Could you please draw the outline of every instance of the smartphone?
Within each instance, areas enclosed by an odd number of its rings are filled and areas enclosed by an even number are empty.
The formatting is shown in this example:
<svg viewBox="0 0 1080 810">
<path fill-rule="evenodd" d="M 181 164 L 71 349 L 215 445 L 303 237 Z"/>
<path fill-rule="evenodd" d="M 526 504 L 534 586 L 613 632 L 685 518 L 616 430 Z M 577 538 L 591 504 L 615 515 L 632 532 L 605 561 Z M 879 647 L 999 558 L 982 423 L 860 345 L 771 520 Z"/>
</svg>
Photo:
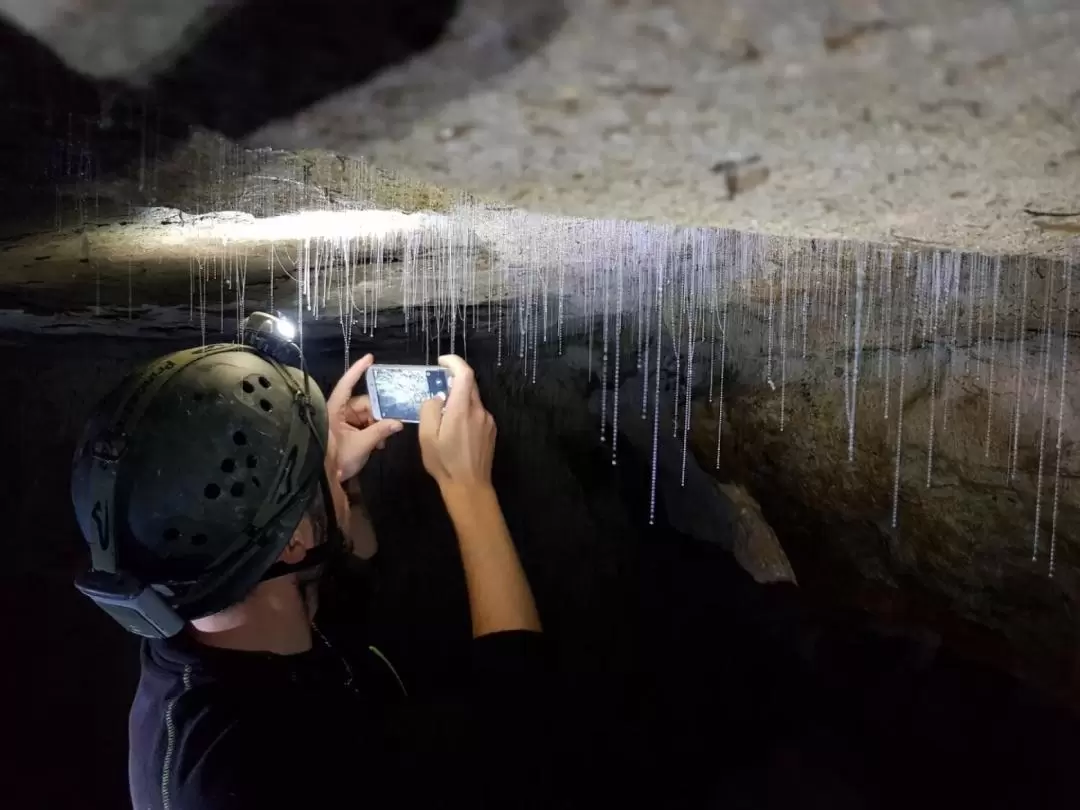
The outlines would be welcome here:
<svg viewBox="0 0 1080 810">
<path fill-rule="evenodd" d="M 445 368 L 437 366 L 396 366 L 375 364 L 366 371 L 366 383 L 374 420 L 393 419 L 408 423 L 418 423 L 420 407 L 426 400 L 438 397 L 444 399 L 449 395 L 451 377 Z"/>
</svg>

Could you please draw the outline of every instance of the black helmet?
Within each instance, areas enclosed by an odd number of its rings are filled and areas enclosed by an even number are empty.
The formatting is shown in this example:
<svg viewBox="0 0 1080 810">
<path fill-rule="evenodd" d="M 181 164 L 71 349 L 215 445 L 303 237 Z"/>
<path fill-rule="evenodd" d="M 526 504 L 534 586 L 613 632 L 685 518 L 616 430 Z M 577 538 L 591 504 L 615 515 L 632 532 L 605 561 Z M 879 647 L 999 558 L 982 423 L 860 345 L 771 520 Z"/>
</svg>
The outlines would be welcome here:
<svg viewBox="0 0 1080 810">
<path fill-rule="evenodd" d="M 173 636 L 187 620 L 212 614 L 242 600 L 273 567 L 325 479 L 324 463 L 328 426 L 326 404 L 320 391 L 299 369 L 286 366 L 261 350 L 242 345 L 220 343 L 164 356 L 130 376 L 98 406 L 82 437 L 73 462 L 72 496 L 79 524 L 93 554 L 93 571 L 75 584 L 133 632 L 149 636 Z"/>
</svg>

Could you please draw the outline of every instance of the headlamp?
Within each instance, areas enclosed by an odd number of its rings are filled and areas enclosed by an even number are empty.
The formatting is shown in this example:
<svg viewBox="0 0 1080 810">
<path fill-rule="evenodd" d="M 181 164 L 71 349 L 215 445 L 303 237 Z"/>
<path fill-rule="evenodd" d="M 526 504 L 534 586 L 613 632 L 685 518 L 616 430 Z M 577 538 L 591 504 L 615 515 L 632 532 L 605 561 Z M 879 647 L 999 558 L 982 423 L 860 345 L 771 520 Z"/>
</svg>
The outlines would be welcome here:
<svg viewBox="0 0 1080 810">
<path fill-rule="evenodd" d="M 242 328 L 243 342 L 247 345 L 287 366 L 299 367 L 302 363 L 300 350 L 293 341 L 297 333 L 296 327 L 289 321 L 282 317 L 263 312 L 254 312 L 244 320 Z"/>
</svg>

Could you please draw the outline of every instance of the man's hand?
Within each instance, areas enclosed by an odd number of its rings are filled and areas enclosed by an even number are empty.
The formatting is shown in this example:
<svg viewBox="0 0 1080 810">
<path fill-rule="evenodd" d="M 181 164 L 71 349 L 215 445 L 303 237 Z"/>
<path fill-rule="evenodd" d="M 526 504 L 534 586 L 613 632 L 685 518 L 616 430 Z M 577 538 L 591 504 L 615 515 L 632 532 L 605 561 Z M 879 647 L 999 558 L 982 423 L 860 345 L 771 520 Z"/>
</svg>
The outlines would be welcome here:
<svg viewBox="0 0 1080 810">
<path fill-rule="evenodd" d="M 375 449 L 383 447 L 387 438 L 402 429 L 402 423 L 395 420 L 374 421 L 369 399 L 366 395 L 353 396 L 353 391 L 368 369 L 374 362 L 374 355 L 368 354 L 352 365 L 336 385 L 327 401 L 329 424 L 331 436 L 328 454 L 337 472 L 337 480 L 343 483 L 359 473 Z"/>
<path fill-rule="evenodd" d="M 448 370 L 452 377 L 449 395 L 445 402 L 438 398 L 426 401 L 420 409 L 419 439 L 424 467 L 442 488 L 462 486 L 466 488 L 491 487 L 491 472 L 497 430 L 493 418 L 485 409 L 481 401 L 472 369 L 458 356 L 448 355 L 439 358 L 439 364 Z"/>
</svg>

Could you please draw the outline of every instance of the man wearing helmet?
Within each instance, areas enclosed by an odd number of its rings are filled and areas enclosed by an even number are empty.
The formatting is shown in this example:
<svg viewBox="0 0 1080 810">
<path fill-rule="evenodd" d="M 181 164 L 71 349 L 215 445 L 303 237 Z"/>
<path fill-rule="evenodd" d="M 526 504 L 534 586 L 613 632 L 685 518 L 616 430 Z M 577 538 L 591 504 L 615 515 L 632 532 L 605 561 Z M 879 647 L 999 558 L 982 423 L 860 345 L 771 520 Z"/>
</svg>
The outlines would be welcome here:
<svg viewBox="0 0 1080 810">
<path fill-rule="evenodd" d="M 466 698 L 439 708 L 413 705 L 390 662 L 359 638 L 333 637 L 317 613 L 320 573 L 337 567 L 342 549 L 369 554 L 347 538 L 358 535 L 343 487 L 402 425 L 391 420 L 373 421 L 367 399 L 352 392 L 374 359 L 369 355 L 350 367 L 326 401 L 304 372 L 252 346 L 220 345 L 171 354 L 128 378 L 103 402 L 87 427 L 73 467 L 73 501 L 93 558 L 93 567 L 76 585 L 128 629 L 143 636 L 142 672 L 130 719 L 129 780 L 135 808 L 328 807 L 345 801 L 455 804 L 464 790 L 473 804 L 520 765 L 529 766 L 525 754 L 507 755 L 535 712 L 542 638 L 535 605 L 490 480 L 496 429 L 481 401 L 471 369 L 457 356 L 440 358 L 454 381 L 447 401 L 429 400 L 421 410 L 419 438 L 424 467 L 436 481 L 458 538 L 467 583 L 473 632 L 472 679 Z M 501 773 L 473 779 L 486 762 Z M 522 803 L 503 794 L 495 800 L 503 806 Z"/>
</svg>

